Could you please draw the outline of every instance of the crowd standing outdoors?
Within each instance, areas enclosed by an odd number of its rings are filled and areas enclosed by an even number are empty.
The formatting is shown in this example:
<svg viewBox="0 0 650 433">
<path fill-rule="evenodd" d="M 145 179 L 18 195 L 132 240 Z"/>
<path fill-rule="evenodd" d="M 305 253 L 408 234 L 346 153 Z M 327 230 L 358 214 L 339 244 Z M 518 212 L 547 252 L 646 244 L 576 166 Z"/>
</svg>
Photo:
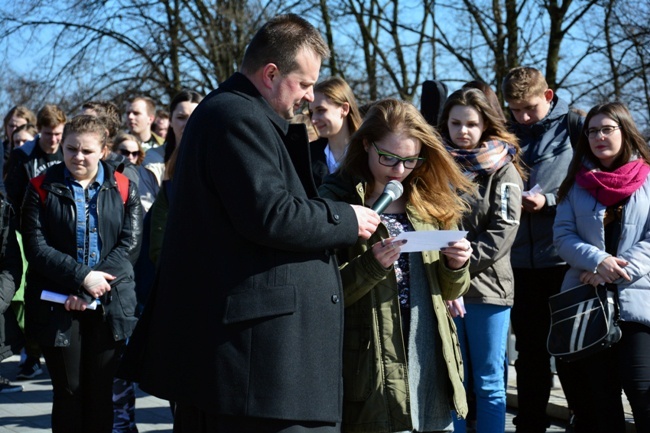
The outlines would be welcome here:
<svg viewBox="0 0 650 433">
<path fill-rule="evenodd" d="M 537 69 L 521 66 L 510 71 L 502 85 L 510 116 L 505 116 L 492 88 L 475 80 L 448 97 L 437 125 L 430 125 L 412 104 L 390 98 L 371 102 L 361 113 L 349 84 L 337 76 L 318 81 L 321 63 L 330 53 L 320 33 L 302 18 L 292 14 L 276 16 L 261 27 L 246 49 L 241 69 L 204 98 L 190 89 L 177 94 L 166 111 L 145 95 L 132 98 L 123 113 L 110 101 L 89 101 L 71 117 L 54 105 L 45 105 L 35 114 L 25 106 L 14 106 L 3 119 L 3 163 L 0 172 L 0 360 L 23 351 L 17 381 L 42 375 L 41 357 L 45 359 L 53 385 L 52 431 L 136 433 L 134 385 L 171 402 L 175 433 L 196 432 L 463 432 L 502 433 L 505 427 L 506 344 L 510 320 L 516 336 L 518 411 L 515 422 L 518 433 L 542 433 L 549 426 L 546 410 L 552 380 L 551 358 L 545 346 L 550 322 L 547 297 L 580 284 L 605 285 L 619 298 L 623 338 L 610 348 L 579 361 L 555 363 L 579 433 L 625 432 L 622 391 L 630 401 L 637 432 L 650 432 L 650 150 L 625 105 L 616 101 L 596 106 L 583 119 L 558 98 Z M 457 229 L 468 233 L 441 247 L 424 248 L 401 238 Z M 400 181 L 404 193 L 376 211 L 388 183 Z M 21 392 L 21 385 L 0 376 L 0 393 Z M 44 292 L 61 300 L 42 299 Z"/>
</svg>

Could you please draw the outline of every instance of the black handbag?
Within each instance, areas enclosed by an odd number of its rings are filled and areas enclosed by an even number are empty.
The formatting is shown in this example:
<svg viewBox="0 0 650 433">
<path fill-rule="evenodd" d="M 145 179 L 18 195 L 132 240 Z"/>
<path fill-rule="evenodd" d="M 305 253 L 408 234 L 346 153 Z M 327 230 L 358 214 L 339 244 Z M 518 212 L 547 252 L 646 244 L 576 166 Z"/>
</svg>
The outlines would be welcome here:
<svg viewBox="0 0 650 433">
<path fill-rule="evenodd" d="M 618 323 L 620 316 L 618 304 L 618 292 L 615 285 L 611 285 L 611 291 L 604 285 L 594 286 L 587 284 L 583 284 L 549 297 L 549 304 L 551 315 L 551 324 L 547 341 L 547 348 L 550 354 L 563 361 L 570 362 L 586 357 L 610 347 L 621 339 L 622 333 Z"/>
</svg>

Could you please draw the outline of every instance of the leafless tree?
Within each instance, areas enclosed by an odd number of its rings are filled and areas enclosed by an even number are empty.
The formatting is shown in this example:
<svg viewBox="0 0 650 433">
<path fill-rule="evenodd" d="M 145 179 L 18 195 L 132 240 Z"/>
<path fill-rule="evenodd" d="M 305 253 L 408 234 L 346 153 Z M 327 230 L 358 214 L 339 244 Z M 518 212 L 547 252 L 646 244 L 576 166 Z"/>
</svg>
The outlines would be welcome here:
<svg viewBox="0 0 650 433">
<path fill-rule="evenodd" d="M 85 100 L 104 97 L 120 100 L 136 94 L 146 94 L 160 100 L 168 100 L 183 88 L 190 88 L 205 93 L 214 88 L 237 69 L 245 48 L 253 33 L 269 15 L 278 12 L 280 5 L 279 1 L 213 0 L 118 0 L 109 2 L 98 0 L 62 0 L 56 1 L 29 0 L 5 6 L 0 10 L 0 45 L 4 50 L 5 58 L 17 57 L 30 63 L 32 69 L 31 80 L 40 83 L 40 96 L 33 98 L 35 102 L 43 99 L 61 102 L 61 92 L 76 89 L 77 97 L 67 101 L 73 106 Z M 17 78 L 9 68 L 5 73 L 16 82 Z"/>
</svg>

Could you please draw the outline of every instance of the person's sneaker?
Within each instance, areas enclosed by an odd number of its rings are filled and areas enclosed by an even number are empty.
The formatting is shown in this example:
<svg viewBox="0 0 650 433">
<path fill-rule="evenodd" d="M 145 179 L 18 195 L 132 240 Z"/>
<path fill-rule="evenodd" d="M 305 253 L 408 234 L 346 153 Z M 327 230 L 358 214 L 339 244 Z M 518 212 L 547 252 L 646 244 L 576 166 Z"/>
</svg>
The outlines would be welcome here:
<svg viewBox="0 0 650 433">
<path fill-rule="evenodd" d="M 20 385 L 15 385 L 11 384 L 9 380 L 6 378 L 2 376 L 0 376 L 0 394 L 7 393 L 12 393 L 19 392 L 23 391 L 23 387 Z"/>
<path fill-rule="evenodd" d="M 31 379 L 43 373 L 40 362 L 37 358 L 28 357 L 19 367 L 20 369 L 16 377 L 17 380 L 22 380 Z"/>
</svg>

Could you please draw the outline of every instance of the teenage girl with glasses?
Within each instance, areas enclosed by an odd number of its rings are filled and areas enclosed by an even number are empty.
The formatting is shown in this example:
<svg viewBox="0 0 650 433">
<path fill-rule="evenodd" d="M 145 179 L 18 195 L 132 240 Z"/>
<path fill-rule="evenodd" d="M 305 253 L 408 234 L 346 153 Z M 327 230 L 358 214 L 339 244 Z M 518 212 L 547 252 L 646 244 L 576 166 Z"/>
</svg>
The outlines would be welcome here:
<svg viewBox="0 0 650 433">
<path fill-rule="evenodd" d="M 404 195 L 390 204 L 381 215 L 382 223 L 368 241 L 359 239 L 356 245 L 338 253 L 344 290 L 345 309 L 343 370 L 344 382 L 343 431 L 392 432 L 411 431 L 426 432 L 451 430 L 453 423 L 450 409 L 455 409 L 461 417 L 466 414 L 467 406 L 461 378 L 461 360 L 455 328 L 444 301 L 455 299 L 467 290 L 469 283 L 468 260 L 471 255 L 470 243 L 462 238 L 442 250 L 400 254 L 403 242 L 395 242 L 395 236 L 404 231 L 454 229 L 466 207 L 455 191 L 471 191 L 472 185 L 463 175 L 445 149 L 439 136 L 413 105 L 392 98 L 374 103 L 356 134 L 352 135 L 346 155 L 339 170 L 325 181 L 318 191 L 325 197 L 370 206 L 379 198 L 388 182 L 396 180 L 404 185 Z"/>
</svg>

